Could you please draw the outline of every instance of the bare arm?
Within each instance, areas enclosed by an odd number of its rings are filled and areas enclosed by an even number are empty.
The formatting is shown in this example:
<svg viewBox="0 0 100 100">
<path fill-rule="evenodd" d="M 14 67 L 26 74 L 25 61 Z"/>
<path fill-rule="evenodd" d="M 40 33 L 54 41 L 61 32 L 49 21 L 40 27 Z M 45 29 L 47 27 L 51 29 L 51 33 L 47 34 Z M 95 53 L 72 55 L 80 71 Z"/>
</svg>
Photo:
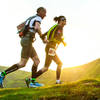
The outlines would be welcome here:
<svg viewBox="0 0 100 100">
<path fill-rule="evenodd" d="M 42 43 L 47 43 L 48 42 L 46 38 L 45 39 L 45 35 L 48 33 L 44 34 L 42 34 L 40 24 L 41 23 L 37 22 L 35 23 L 35 27 L 34 27 L 37 32 L 42 40 L 44 42 Z"/>
<path fill-rule="evenodd" d="M 40 24 L 39 22 L 36 22 L 34 27 L 37 32 L 41 38 L 42 34 Z"/>
</svg>

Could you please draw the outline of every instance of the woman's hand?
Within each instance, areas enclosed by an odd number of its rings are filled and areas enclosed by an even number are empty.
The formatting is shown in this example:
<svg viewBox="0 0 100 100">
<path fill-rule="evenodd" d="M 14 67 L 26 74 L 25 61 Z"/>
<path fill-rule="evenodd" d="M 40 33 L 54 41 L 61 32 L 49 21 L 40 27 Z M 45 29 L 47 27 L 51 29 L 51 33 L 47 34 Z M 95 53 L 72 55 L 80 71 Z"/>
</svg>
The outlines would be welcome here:
<svg viewBox="0 0 100 100">
<path fill-rule="evenodd" d="M 67 43 L 63 41 L 64 48 L 66 45 L 67 47 Z"/>
</svg>

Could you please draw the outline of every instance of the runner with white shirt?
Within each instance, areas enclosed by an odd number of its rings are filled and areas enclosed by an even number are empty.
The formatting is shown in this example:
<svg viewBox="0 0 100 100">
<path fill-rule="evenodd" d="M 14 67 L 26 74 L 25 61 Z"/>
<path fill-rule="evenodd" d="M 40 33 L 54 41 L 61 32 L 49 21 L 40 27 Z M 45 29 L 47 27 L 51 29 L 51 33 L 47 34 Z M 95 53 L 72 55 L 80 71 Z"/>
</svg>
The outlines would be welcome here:
<svg viewBox="0 0 100 100">
<path fill-rule="evenodd" d="M 29 58 L 31 58 L 33 60 L 34 64 L 32 66 L 32 75 L 30 87 L 35 87 L 43 85 L 36 82 L 32 80 L 34 79 L 32 79 L 34 75 L 37 71 L 37 68 L 40 62 L 37 54 L 33 46 L 32 45 L 33 41 L 34 43 L 35 37 L 35 35 L 37 32 L 42 40 L 42 34 L 40 25 L 42 20 L 46 15 L 46 9 L 43 7 L 39 7 L 37 10 L 37 14 L 30 19 L 32 20 L 28 20 L 24 23 L 27 25 L 28 23 L 28 31 L 24 34 L 25 35 L 21 37 L 21 44 L 22 48 L 21 55 L 21 59 L 19 63 L 13 65 L 4 71 L 2 72 L 0 72 L 0 87 L 3 88 L 3 81 L 6 75 L 19 69 L 25 66 Z"/>
</svg>

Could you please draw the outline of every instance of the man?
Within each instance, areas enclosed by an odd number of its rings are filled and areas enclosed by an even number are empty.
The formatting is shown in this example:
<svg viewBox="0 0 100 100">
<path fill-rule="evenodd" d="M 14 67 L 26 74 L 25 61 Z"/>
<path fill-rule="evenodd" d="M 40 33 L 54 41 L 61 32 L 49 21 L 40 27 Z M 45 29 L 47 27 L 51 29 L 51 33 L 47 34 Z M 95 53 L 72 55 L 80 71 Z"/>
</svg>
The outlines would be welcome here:
<svg viewBox="0 0 100 100">
<path fill-rule="evenodd" d="M 28 25 L 28 29 L 26 33 L 21 37 L 21 44 L 22 48 L 21 55 L 21 59 L 19 63 L 13 65 L 4 71 L 2 72 L 0 72 L 0 86 L 2 89 L 3 85 L 3 80 L 7 74 L 8 74 L 17 70 L 25 66 L 29 58 L 31 58 L 33 60 L 34 64 L 32 66 L 32 76 L 31 81 L 33 77 L 37 70 L 37 68 L 39 64 L 39 62 L 40 62 L 37 54 L 33 46 L 32 45 L 33 41 L 34 43 L 35 37 L 35 32 L 36 34 L 37 32 L 42 40 L 42 34 L 40 25 L 42 20 L 46 15 L 46 9 L 43 7 L 39 7 L 37 10 L 37 14 L 30 19 L 32 20 L 27 20 L 25 23 L 25 25 Z M 36 85 L 41 86 L 41 84 L 36 83 L 36 84 L 34 83 L 32 84 L 31 85 L 31 86 Z"/>
</svg>

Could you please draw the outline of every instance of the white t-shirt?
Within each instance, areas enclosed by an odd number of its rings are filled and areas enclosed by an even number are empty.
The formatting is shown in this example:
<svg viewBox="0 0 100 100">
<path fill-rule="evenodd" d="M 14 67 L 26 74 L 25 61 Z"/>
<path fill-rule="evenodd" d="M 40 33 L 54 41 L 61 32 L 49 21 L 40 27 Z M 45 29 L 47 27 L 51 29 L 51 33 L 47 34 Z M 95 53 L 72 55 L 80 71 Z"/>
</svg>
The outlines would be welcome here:
<svg viewBox="0 0 100 100">
<path fill-rule="evenodd" d="M 29 23 L 29 27 L 32 28 L 34 28 L 35 22 L 39 22 L 41 25 L 42 18 L 39 16 L 38 15 L 34 16 L 31 20 L 32 21 L 29 20 L 27 20 L 26 25 Z M 34 30 L 33 29 L 29 29 L 30 32 L 34 32 Z M 30 23 L 28 22 L 30 21 Z"/>
</svg>

